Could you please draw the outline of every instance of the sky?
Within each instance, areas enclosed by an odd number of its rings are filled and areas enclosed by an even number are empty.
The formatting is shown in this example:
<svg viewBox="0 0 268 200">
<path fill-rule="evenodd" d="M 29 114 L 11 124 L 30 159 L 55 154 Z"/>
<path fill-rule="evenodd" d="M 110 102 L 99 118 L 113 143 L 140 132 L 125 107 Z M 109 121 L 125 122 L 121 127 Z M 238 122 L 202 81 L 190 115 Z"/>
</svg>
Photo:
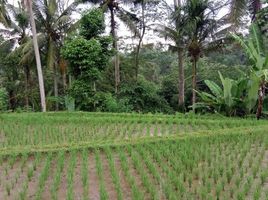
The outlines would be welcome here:
<svg viewBox="0 0 268 200">
<path fill-rule="evenodd" d="M 130 49 L 132 47 L 130 46 L 134 46 L 137 44 L 138 40 L 131 37 L 132 36 L 133 36 L 130 31 L 128 31 L 127 27 L 122 23 L 118 23 L 118 29 L 117 31 L 119 39 L 119 47 L 124 47 L 129 46 Z M 168 44 L 169 42 L 164 39 L 159 37 L 154 33 L 151 31 L 147 31 L 145 35 L 143 43 L 145 44 L 148 43 L 152 43 L 156 44 L 159 43 L 163 43 Z M 18 0 L 8 0 L 9 3 L 16 6 L 18 5 Z M 227 9 L 223 9 L 218 13 L 219 17 L 223 16 L 227 11 Z M 109 32 L 109 21 L 108 17 L 106 21 L 107 27 L 107 35 Z M 166 2 L 170 5 L 174 4 L 173 3 L 173 0 L 166 0 Z M 77 12 L 75 15 L 74 13 L 74 18 L 79 18 L 79 14 Z M 86 9 L 90 7 L 86 6 L 80 6 L 81 9 Z M 74 1 L 72 0 L 65 0 L 66 3 L 71 3 Z M 162 23 L 160 20 L 159 22 L 155 22 L 158 23 Z M 119 21 L 118 18 L 117 21 Z M 186 0 L 181 0 L 184 1 Z"/>
</svg>

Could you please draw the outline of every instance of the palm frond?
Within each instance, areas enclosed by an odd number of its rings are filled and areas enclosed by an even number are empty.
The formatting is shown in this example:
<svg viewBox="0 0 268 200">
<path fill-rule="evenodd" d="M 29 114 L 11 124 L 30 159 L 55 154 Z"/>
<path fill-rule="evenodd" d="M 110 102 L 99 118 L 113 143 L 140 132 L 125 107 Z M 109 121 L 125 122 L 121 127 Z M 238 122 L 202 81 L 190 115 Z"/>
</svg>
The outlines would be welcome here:
<svg viewBox="0 0 268 200">
<path fill-rule="evenodd" d="M 69 34 L 73 32 L 77 31 L 81 23 L 81 21 L 79 20 L 74 23 L 72 23 L 66 31 L 66 34 Z"/>
<path fill-rule="evenodd" d="M 31 39 L 28 40 L 28 41 L 17 48 L 17 51 L 20 51 L 22 55 L 21 61 L 19 62 L 23 63 L 27 63 L 30 60 L 35 57 L 34 54 L 33 40 Z M 38 42 L 39 46 L 40 49 L 45 46 L 47 42 L 47 38 L 46 38 L 45 34 L 38 34 L 37 37 Z"/>
<path fill-rule="evenodd" d="M 58 5 L 56 0 L 49 0 L 48 3 L 47 8 L 49 15 L 53 16 L 54 15 L 55 15 L 58 9 Z"/>
<path fill-rule="evenodd" d="M 6 40 L 1 43 L 0 44 L 0 48 L 2 52 L 11 52 L 14 47 L 14 46 L 16 42 L 16 40 L 12 39 L 8 40 Z"/>
<path fill-rule="evenodd" d="M 46 23 L 46 9 L 45 5 L 40 3 L 41 2 L 37 3 L 37 1 L 33 1 L 33 10 L 36 20 L 36 26 L 40 28 L 41 27 Z"/>
<path fill-rule="evenodd" d="M 62 16 L 66 16 L 66 15 L 70 16 L 72 13 L 73 12 L 74 12 L 79 4 L 81 4 L 81 2 L 79 1 L 75 1 L 69 5 L 59 16 L 60 19 Z"/>
<path fill-rule="evenodd" d="M 140 33 L 138 27 L 139 21 L 140 20 L 136 17 L 137 16 L 127 11 L 122 9 L 123 8 L 119 8 L 118 10 L 117 8 L 117 15 L 118 17 L 127 27 L 135 36 L 140 37 Z"/>
<path fill-rule="evenodd" d="M 1 22 L 4 26 L 8 27 L 9 26 L 11 21 L 7 8 L 6 9 L 7 2 L 6 0 L 2 0 L 0 4 L 0 24 Z"/>
<path fill-rule="evenodd" d="M 156 27 L 154 31 L 160 34 L 160 36 L 164 37 L 167 41 L 168 40 L 172 41 L 176 43 L 179 38 L 180 38 L 180 34 L 179 33 L 175 28 L 167 26 L 161 24 L 157 24 L 157 29 Z"/>
<path fill-rule="evenodd" d="M 234 26 L 232 27 L 239 27 L 240 24 L 241 26 L 242 19 L 245 15 L 247 12 L 247 0 L 231 0 L 230 6 L 229 10 L 230 10 L 228 18 L 229 18 L 229 22 Z"/>
<path fill-rule="evenodd" d="M 261 0 L 251 0 L 250 3 L 250 9 L 252 17 L 252 20 L 254 20 L 256 16 L 257 13 L 261 10 L 262 6 Z"/>
</svg>

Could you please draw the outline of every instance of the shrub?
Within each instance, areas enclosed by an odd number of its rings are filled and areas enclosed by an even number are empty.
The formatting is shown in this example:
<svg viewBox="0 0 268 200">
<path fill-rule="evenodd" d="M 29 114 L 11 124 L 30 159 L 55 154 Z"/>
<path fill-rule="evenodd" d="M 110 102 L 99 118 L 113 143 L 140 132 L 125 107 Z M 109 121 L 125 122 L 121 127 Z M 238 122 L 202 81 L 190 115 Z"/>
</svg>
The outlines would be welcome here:
<svg viewBox="0 0 268 200">
<path fill-rule="evenodd" d="M 6 111 L 8 107 L 8 96 L 7 92 L 5 88 L 0 88 L 0 111 Z"/>
</svg>

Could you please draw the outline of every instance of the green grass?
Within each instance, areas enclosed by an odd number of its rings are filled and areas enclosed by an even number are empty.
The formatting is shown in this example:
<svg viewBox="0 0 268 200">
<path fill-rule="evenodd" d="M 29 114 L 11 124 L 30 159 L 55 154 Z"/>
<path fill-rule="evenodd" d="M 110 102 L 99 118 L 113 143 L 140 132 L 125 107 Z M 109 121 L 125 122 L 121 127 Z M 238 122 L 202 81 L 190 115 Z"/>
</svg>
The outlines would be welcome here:
<svg viewBox="0 0 268 200">
<path fill-rule="evenodd" d="M 259 121 L 252 119 L 226 118 L 219 116 L 157 115 L 92 113 L 25 113 L 21 114 L 0 114 L 0 168 L 1 174 L 0 189 L 4 194 L 0 194 L 0 199 L 27 199 L 31 198 L 40 199 L 46 194 L 51 199 L 87 199 L 94 195 L 101 199 L 108 199 L 112 197 L 118 199 L 142 199 L 150 197 L 152 199 L 211 199 L 265 199 L 268 195 L 268 172 L 267 168 L 268 146 L 267 122 L 263 120 Z"/>
</svg>

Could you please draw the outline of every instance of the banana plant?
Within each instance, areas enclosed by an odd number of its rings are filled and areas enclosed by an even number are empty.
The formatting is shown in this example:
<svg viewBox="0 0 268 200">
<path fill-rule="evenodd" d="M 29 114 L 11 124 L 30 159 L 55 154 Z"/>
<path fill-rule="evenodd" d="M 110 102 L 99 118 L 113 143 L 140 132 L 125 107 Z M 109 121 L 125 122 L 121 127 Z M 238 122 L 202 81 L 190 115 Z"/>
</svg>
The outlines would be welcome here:
<svg viewBox="0 0 268 200">
<path fill-rule="evenodd" d="M 258 104 L 256 114 L 257 119 L 259 119 L 262 113 L 264 97 L 265 97 L 265 87 L 268 81 L 268 52 L 266 52 L 261 34 L 258 27 L 254 23 L 251 27 L 251 32 L 250 36 L 248 40 L 244 40 L 240 37 L 236 35 L 232 35 L 240 44 L 244 50 L 248 57 L 251 62 L 251 70 L 249 78 L 247 101 L 247 107 L 250 112 L 256 105 L 257 100 Z"/>
<path fill-rule="evenodd" d="M 205 108 L 214 110 L 218 112 L 226 112 L 227 116 L 236 115 L 240 108 L 243 107 L 243 96 L 245 91 L 247 87 L 247 80 L 245 79 L 235 80 L 228 78 L 224 78 L 220 72 L 219 73 L 219 74 L 221 82 L 221 86 L 220 86 L 214 82 L 209 80 L 205 80 L 205 83 L 211 93 L 197 91 L 197 94 L 201 97 L 202 101 L 203 102 L 197 103 L 194 106 L 197 108 Z"/>
</svg>

